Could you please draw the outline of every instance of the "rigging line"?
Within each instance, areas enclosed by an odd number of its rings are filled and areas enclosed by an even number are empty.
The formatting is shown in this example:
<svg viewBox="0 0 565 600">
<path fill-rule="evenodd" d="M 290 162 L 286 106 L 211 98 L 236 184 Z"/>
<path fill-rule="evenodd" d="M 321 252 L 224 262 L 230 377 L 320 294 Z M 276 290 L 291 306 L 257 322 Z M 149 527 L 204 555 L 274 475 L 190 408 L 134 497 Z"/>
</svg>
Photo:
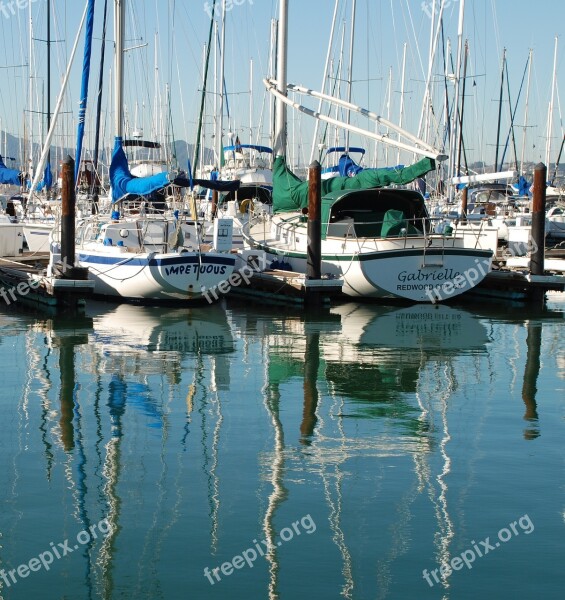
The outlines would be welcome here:
<svg viewBox="0 0 565 600">
<path fill-rule="evenodd" d="M 510 110 L 510 126 L 500 164 L 503 165 L 505 156 L 508 147 L 510 135 L 512 136 L 512 140 L 514 155 L 515 170 L 518 171 L 518 158 L 514 130 L 514 121 L 523 87 L 526 76 L 529 60 L 529 55 L 524 69 L 516 103 L 513 110 L 510 95 L 510 88 L 508 68 L 508 62 L 505 63 L 506 73 L 507 91 Z"/>
<path fill-rule="evenodd" d="M 202 123 L 205 106 L 206 95 L 207 79 L 211 49 L 214 25 L 214 17 L 216 4 L 216 0 L 213 0 L 211 10 L 210 26 L 209 31 L 207 50 L 205 65 L 203 76 L 203 85 L 201 97 L 200 111 L 197 130 L 195 151 L 193 161 L 194 170 L 198 169 L 198 165 L 200 150 L 200 143 L 202 128 Z"/>
</svg>

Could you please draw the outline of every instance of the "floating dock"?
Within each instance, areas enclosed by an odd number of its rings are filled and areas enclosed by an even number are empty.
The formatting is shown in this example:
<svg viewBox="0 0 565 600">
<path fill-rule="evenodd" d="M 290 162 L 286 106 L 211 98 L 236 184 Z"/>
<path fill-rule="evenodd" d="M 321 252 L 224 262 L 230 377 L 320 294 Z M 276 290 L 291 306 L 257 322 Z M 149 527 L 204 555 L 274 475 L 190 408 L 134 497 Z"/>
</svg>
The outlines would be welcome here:
<svg viewBox="0 0 565 600">
<path fill-rule="evenodd" d="M 332 299 L 341 294 L 343 283 L 342 279 L 308 279 L 305 274 L 290 271 L 276 270 L 268 270 L 250 274 L 248 285 L 235 287 L 229 293 L 235 296 L 245 296 L 259 298 L 267 298 L 273 302 L 296 304 L 317 304 L 328 305 Z"/>
<path fill-rule="evenodd" d="M 26 305 L 54 307 L 65 309 L 82 309 L 85 305 L 85 300 L 92 295 L 95 282 L 88 280 L 88 273 L 86 269 L 69 268 L 65 269 L 62 265 L 51 274 L 34 258 L 33 265 L 28 262 L 21 262 L 21 256 L 18 260 L 6 259 L 0 259 L 0 299 L 8 305 L 21 302 Z"/>
</svg>

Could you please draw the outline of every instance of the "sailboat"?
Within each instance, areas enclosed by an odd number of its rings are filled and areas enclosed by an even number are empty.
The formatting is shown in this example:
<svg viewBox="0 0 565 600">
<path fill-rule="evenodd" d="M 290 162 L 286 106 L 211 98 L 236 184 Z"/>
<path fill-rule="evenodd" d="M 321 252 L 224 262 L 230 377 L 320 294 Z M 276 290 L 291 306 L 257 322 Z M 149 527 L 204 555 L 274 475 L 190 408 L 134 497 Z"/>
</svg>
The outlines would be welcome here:
<svg viewBox="0 0 565 600">
<path fill-rule="evenodd" d="M 295 85 L 287 85 L 286 56 L 288 0 L 282 0 L 279 22 L 279 64 L 277 81 L 265 81 L 267 88 L 278 100 L 273 177 L 273 215 L 261 215 L 249 223 L 243 232 L 245 245 L 265 252 L 267 259 L 298 272 L 305 272 L 308 258 L 308 242 L 306 214 L 308 202 L 308 183 L 295 176 L 285 164 L 286 138 L 285 133 L 286 105 L 315 118 L 414 153 L 424 157 L 410 166 L 401 168 L 365 169 L 353 177 L 335 177 L 321 181 L 321 231 L 322 276 L 344 278 L 343 292 L 351 297 L 398 298 L 413 301 L 436 302 L 438 298 L 453 297 L 466 292 L 483 279 L 489 271 L 493 255 L 492 251 L 465 247 L 464 236 L 435 234 L 422 196 L 418 191 L 389 186 L 407 184 L 435 169 L 436 161 L 445 160 L 446 156 L 404 130 L 365 109 L 342 100 Z M 353 111 L 396 131 L 410 143 L 401 142 L 333 119 L 291 101 L 287 96 L 288 89 L 333 103 L 349 111 Z M 471 270 L 478 273 L 472 282 L 463 275 Z"/>
<path fill-rule="evenodd" d="M 200 299 L 207 289 L 214 288 L 229 277 L 234 269 L 236 257 L 231 252 L 231 234 L 228 222 L 222 222 L 222 230 L 217 222 L 214 247 L 201 245 L 200 224 L 188 220 L 178 213 L 172 218 L 157 212 L 151 214 L 143 208 L 150 196 L 163 192 L 171 186 L 192 187 L 195 182 L 172 172 L 164 172 L 145 177 L 136 177 L 131 173 L 123 147 L 123 46 L 125 30 L 125 0 L 115 0 L 116 56 L 116 135 L 110 170 L 113 210 L 111 215 L 90 217 L 77 223 L 77 253 L 80 266 L 89 268 L 89 276 L 95 283 L 94 294 L 140 301 L 179 301 Z M 129 199 L 134 199 L 140 203 L 134 215 L 124 215 L 124 205 Z M 204 182 L 199 183 L 224 188 L 223 182 Z M 238 181 L 225 185 L 238 187 Z"/>
</svg>

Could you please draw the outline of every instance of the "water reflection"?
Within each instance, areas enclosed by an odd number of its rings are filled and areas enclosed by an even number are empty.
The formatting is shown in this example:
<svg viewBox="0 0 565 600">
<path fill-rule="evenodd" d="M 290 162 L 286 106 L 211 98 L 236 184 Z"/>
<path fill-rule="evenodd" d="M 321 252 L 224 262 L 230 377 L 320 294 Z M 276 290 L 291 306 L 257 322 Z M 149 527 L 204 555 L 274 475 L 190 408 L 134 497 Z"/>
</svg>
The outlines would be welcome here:
<svg viewBox="0 0 565 600">
<path fill-rule="evenodd" d="M 409 546 L 409 524 L 412 519 L 411 506 L 421 492 L 426 491 L 432 500 L 438 525 L 437 547 L 438 563 L 449 562 L 453 529 L 447 503 L 447 480 L 450 470 L 450 459 L 447 450 L 450 439 L 447 418 L 447 400 L 457 384 L 452 363 L 458 354 L 485 353 L 489 338 L 486 328 L 468 312 L 443 306 L 433 307 L 421 306 L 393 309 L 351 303 L 332 309 L 329 321 L 307 314 L 294 318 L 277 319 L 269 324 L 270 331 L 263 331 L 269 346 L 266 380 L 266 404 L 272 419 L 274 438 L 273 454 L 262 462 L 266 478 L 270 478 L 272 490 L 265 516 L 265 537 L 273 545 L 277 537 L 276 513 L 290 495 L 284 484 L 284 473 L 297 467 L 286 466 L 289 451 L 285 444 L 285 433 L 280 418 L 281 404 L 288 400 L 281 391 L 287 382 L 303 377 L 303 407 L 299 441 L 305 449 L 301 461 L 305 460 L 321 479 L 333 541 L 340 554 L 342 579 L 340 594 L 346 598 L 354 598 L 355 589 L 350 541 L 342 526 L 343 486 L 348 477 L 349 464 L 361 452 L 377 457 L 412 455 L 417 478 L 397 506 L 397 521 L 388 556 L 377 565 L 380 597 L 385 597 L 390 584 L 390 566 Z M 346 430 L 346 418 L 392 417 L 409 437 L 404 439 L 393 433 L 382 432 L 374 439 L 359 439 Z M 431 417 L 434 412 L 439 414 L 441 421 L 440 452 L 443 463 L 434 476 L 429 460 L 438 426 Z M 426 392 L 420 386 L 422 371 L 429 361 L 438 366 L 440 387 Z M 280 567 L 275 547 L 269 554 L 270 569 L 269 598 L 278 598 Z M 320 406 L 319 381 L 329 388 L 329 407 Z M 252 331 L 257 325 L 251 316 L 251 323 L 239 325 Z M 414 394 L 426 404 L 414 405 L 412 399 Z"/>
<path fill-rule="evenodd" d="M 85 319 L 36 321 L 25 331 L 26 370 L 21 382 L 24 393 L 17 407 L 18 433 L 6 489 L 9 528 L 3 527 L 1 565 L 18 566 L 12 547 L 36 528 L 38 521 L 27 522 L 35 508 L 28 489 L 36 489 L 53 515 L 48 540 L 66 539 L 106 518 L 112 533 L 86 544 L 70 566 L 59 565 L 55 595 L 81 598 L 174 598 L 181 582 L 198 597 L 243 597 L 252 584 L 256 598 L 292 598 L 297 569 L 308 567 L 312 547 L 327 561 L 328 596 L 392 598 L 397 591 L 399 566 L 423 546 L 427 562 L 445 565 L 460 551 L 454 539 L 466 529 L 463 501 L 473 486 L 480 441 L 492 406 L 480 403 L 474 422 L 476 445 L 460 450 L 460 391 L 490 385 L 502 360 L 492 348 L 511 346 L 498 338 L 493 325 L 468 311 L 445 306 L 383 307 L 351 303 L 335 307 L 326 315 L 234 305 L 175 310 L 92 303 Z M 518 341 L 511 360 L 525 408 L 514 415 L 527 421 L 524 438 L 534 441 L 539 435 L 538 403 L 544 321 L 531 319 L 521 347 L 522 321 L 508 335 Z M 262 537 L 270 548 L 254 566 L 210 587 L 201 568 L 223 563 Z M 311 511 L 319 527 L 316 542 L 304 535 L 291 546 L 278 547 L 281 529 Z M 442 596 L 456 598 L 451 575 L 441 577 Z M 20 586 L 22 597 L 40 596 L 31 579 Z M 454 490 L 453 484 L 463 469 L 468 478 Z M 37 547 L 26 546 L 20 554 L 33 556 Z M 41 461 L 41 476 L 32 473 Z M 36 456 L 25 457 L 29 447 Z"/>
</svg>

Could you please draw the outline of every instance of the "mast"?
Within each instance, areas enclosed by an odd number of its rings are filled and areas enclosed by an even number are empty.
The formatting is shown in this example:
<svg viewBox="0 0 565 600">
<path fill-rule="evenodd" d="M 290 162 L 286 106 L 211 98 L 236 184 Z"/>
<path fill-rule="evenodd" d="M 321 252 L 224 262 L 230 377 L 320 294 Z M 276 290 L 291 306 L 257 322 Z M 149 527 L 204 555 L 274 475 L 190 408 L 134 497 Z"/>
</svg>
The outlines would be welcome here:
<svg viewBox="0 0 565 600">
<path fill-rule="evenodd" d="M 401 77 L 401 92 L 400 107 L 399 122 L 399 126 L 401 129 L 403 124 L 404 108 L 404 103 L 405 81 L 406 58 L 407 46 L 407 42 L 404 43 L 403 52 L 402 72 Z M 397 164 L 400 164 L 400 150 L 398 150 L 397 155 Z M 398 134 L 397 139 L 400 140 L 400 134 Z"/>
<path fill-rule="evenodd" d="M 224 90 L 225 56 L 225 32 L 226 10 L 226 2 L 222 2 L 222 26 L 220 48 L 220 74 L 219 83 L 220 87 L 219 102 L 218 124 L 217 137 L 216 139 L 218 163 L 217 167 L 219 173 L 223 162 L 223 139 L 222 141 L 223 125 Z"/>
<path fill-rule="evenodd" d="M 330 36 L 324 69 L 321 91 L 324 93 L 328 77 L 328 74 L 331 56 L 331 48 L 332 48 L 336 24 L 337 12 L 340 0 L 335 0 L 335 3 Z M 309 164 L 313 162 L 317 144 L 317 139 L 319 131 L 319 121 L 316 120 L 311 152 Z M 318 112 L 321 112 L 322 108 L 322 100 L 320 100 L 318 107 Z"/>
<path fill-rule="evenodd" d="M 47 0 L 47 100 L 47 131 L 50 131 L 51 121 L 51 0 Z M 51 159 L 51 151 L 49 146 L 47 154 L 47 165 L 50 169 Z M 48 193 L 50 189 L 50 186 L 46 180 L 46 188 Z"/>
<path fill-rule="evenodd" d="M 115 0 L 114 11 L 115 41 L 115 131 L 117 137 L 123 137 L 124 108 L 123 103 L 124 71 L 124 48 L 125 26 L 125 6 L 126 0 Z"/>
<path fill-rule="evenodd" d="M 81 89 L 81 94 L 79 106 L 75 168 L 74 176 L 75 186 L 78 184 L 79 178 L 86 115 L 90 69 L 94 20 L 95 0 L 89 0 L 86 25 L 85 43 Z"/>
<path fill-rule="evenodd" d="M 442 0 L 436 26 L 436 1 L 432 2 L 432 8 L 430 30 L 429 52 L 428 59 L 428 71 L 426 79 L 426 86 L 422 105 L 422 109 L 417 133 L 418 137 L 422 137 L 422 126 L 426 132 L 428 132 L 429 116 L 431 104 L 431 94 L 430 90 L 431 86 L 432 69 L 435 57 L 442 17 L 443 8 L 445 0 Z"/>
<path fill-rule="evenodd" d="M 279 18 L 277 69 L 277 89 L 282 95 L 287 96 L 287 59 L 288 37 L 288 0 L 281 0 Z M 273 146 L 273 154 L 276 156 L 284 156 L 286 152 L 287 139 L 286 132 L 286 114 L 287 110 L 284 102 L 278 101 L 276 105 L 275 135 Z"/>
<path fill-rule="evenodd" d="M 388 89 L 387 92 L 387 120 L 391 121 L 391 105 L 392 85 L 393 81 L 392 74 L 392 67 L 389 67 Z M 385 164 L 387 165 L 389 164 L 388 159 L 388 152 L 389 148 L 387 144 L 385 147 Z M 377 156 L 377 141 L 375 141 L 375 160 Z M 387 127 L 387 135 L 389 134 L 389 130 Z"/>
<path fill-rule="evenodd" d="M 275 79 L 277 78 L 276 71 L 276 57 L 278 54 L 277 44 L 278 46 L 278 21 L 275 19 L 271 19 L 270 42 L 269 69 L 270 76 Z M 269 111 L 270 115 L 269 122 L 269 134 L 270 144 L 272 145 L 275 138 L 275 128 L 276 100 L 274 96 L 272 96 L 269 103 Z"/>
<path fill-rule="evenodd" d="M 212 37 L 214 29 L 214 17 L 216 0 L 213 0 L 211 9 L 210 20 L 210 24 L 207 47 L 205 47 L 205 52 L 206 56 L 203 71 L 203 84 L 201 98 L 200 113 L 198 125 L 198 129 L 196 139 L 196 146 L 193 161 L 193 167 L 195 171 L 198 167 L 198 163 L 200 150 L 201 140 L 203 136 L 202 131 L 202 124 L 204 113 L 207 88 L 207 79 L 210 55 L 212 44 Z"/>
<path fill-rule="evenodd" d="M 557 56 L 558 36 L 555 37 L 554 52 L 553 73 L 552 77 L 551 98 L 549 107 L 548 118 L 547 141 L 545 162 L 548 170 L 550 166 L 551 146 L 552 125 L 553 121 L 554 100 L 556 84 Z"/>
<path fill-rule="evenodd" d="M 249 72 L 250 89 L 249 115 L 250 142 L 251 144 L 253 141 L 253 82 L 253 59 L 250 59 L 250 74 Z"/>
<path fill-rule="evenodd" d="M 463 84 L 461 106 L 460 116 L 457 131 L 458 142 L 457 157 L 457 175 L 461 175 L 461 159 L 463 140 L 463 122 L 465 98 L 467 65 L 468 59 L 468 40 L 465 41 L 464 57 Z"/>
<path fill-rule="evenodd" d="M 354 36 L 356 12 L 356 0 L 352 0 L 352 10 L 350 34 L 349 62 L 348 73 L 348 85 L 347 102 L 351 103 L 352 97 L 353 71 L 354 47 Z M 350 134 L 349 130 L 346 130 L 345 143 L 345 154 L 349 153 Z M 351 113 L 347 111 L 346 120 L 347 125 L 350 125 Z"/>
<path fill-rule="evenodd" d="M 503 56 L 501 74 L 501 81 L 499 101 L 498 123 L 497 130 L 497 134 L 495 152 L 495 161 L 494 170 L 495 172 L 499 170 L 498 165 L 499 146 L 500 134 L 501 121 L 502 109 L 502 103 L 504 84 L 504 79 L 506 56 L 506 47 L 503 51 Z M 499 169 L 502 170 L 502 167 Z"/>
<path fill-rule="evenodd" d="M 105 48 L 107 28 L 107 10 L 108 0 L 105 0 L 104 10 L 103 25 L 101 52 L 101 59 L 98 83 L 97 104 L 96 116 L 95 135 L 93 171 L 92 189 L 93 195 L 93 208 L 94 210 L 94 205 L 97 201 L 98 191 L 98 186 L 96 185 L 98 169 L 99 151 L 101 116 L 102 100 L 105 52 Z"/>
<path fill-rule="evenodd" d="M 453 106 L 453 123 L 450 134 L 449 155 L 449 175 L 451 178 L 454 174 L 455 160 L 456 131 L 458 130 L 457 124 L 459 109 L 460 83 L 461 64 L 462 58 L 463 34 L 464 10 L 465 4 L 465 0 L 460 0 L 460 5 L 458 27 L 458 38 L 457 55 L 455 69 L 455 75 L 454 79 L 455 91 Z M 450 199 L 453 199 L 454 190 L 453 186 L 450 186 Z"/>
<path fill-rule="evenodd" d="M 561 142 L 560 148 L 554 167 L 553 175 L 550 180 L 551 185 L 554 185 L 555 180 L 557 176 L 559 165 L 563 152 L 565 144 L 565 134 Z"/>
<path fill-rule="evenodd" d="M 82 29 L 86 20 L 88 6 L 86 4 L 82 17 L 77 34 L 71 52 L 68 63 L 67 68 L 61 87 L 50 128 L 43 146 L 42 154 L 39 161 L 31 187 L 32 192 L 37 189 L 42 170 L 47 163 L 48 154 L 57 120 L 60 113 L 70 76 L 74 59 L 79 42 Z"/>
<path fill-rule="evenodd" d="M 525 104 L 524 123 L 523 130 L 523 137 L 522 141 L 520 175 L 524 175 L 524 157 L 526 141 L 527 127 L 528 119 L 529 97 L 530 90 L 531 68 L 533 51 L 532 49 L 529 50 L 528 65 L 528 71 L 527 84 Z"/>
<path fill-rule="evenodd" d="M 30 30 L 29 49 L 29 138 L 30 142 L 29 149 L 29 156 L 27 161 L 24 160 L 24 164 L 27 164 L 30 178 L 33 178 L 32 166 L 33 156 L 33 138 L 32 134 L 33 128 L 33 70 L 33 29 L 32 6 L 32 2 L 29 5 L 29 26 Z"/>
</svg>

